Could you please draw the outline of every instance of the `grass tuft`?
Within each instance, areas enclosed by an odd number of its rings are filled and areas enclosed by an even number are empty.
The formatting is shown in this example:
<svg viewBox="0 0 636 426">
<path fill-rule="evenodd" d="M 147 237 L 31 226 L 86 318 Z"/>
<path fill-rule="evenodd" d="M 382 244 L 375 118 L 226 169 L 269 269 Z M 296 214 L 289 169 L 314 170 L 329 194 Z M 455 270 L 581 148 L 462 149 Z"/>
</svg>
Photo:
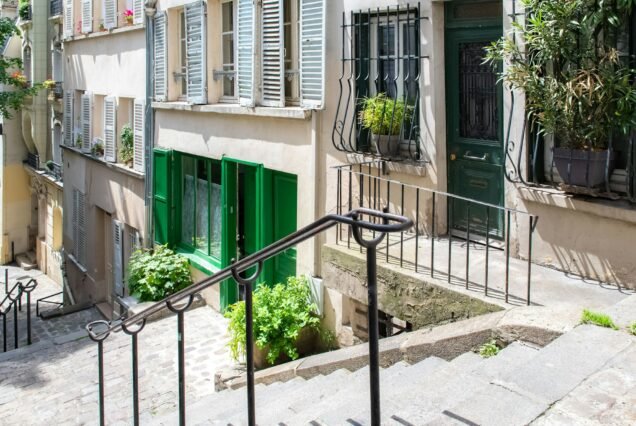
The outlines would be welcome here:
<svg viewBox="0 0 636 426">
<path fill-rule="evenodd" d="M 581 321 L 582 324 L 591 324 L 596 325 L 602 327 L 618 330 L 618 328 L 611 318 L 608 315 L 592 311 L 585 309 L 582 314 Z"/>
<path fill-rule="evenodd" d="M 631 334 L 636 336 L 636 322 L 633 322 L 628 328 L 628 330 Z"/>
<path fill-rule="evenodd" d="M 484 358 L 489 358 L 497 355 L 501 349 L 498 347 L 497 343 L 494 339 L 482 345 L 479 349 L 479 355 L 483 357 Z"/>
</svg>

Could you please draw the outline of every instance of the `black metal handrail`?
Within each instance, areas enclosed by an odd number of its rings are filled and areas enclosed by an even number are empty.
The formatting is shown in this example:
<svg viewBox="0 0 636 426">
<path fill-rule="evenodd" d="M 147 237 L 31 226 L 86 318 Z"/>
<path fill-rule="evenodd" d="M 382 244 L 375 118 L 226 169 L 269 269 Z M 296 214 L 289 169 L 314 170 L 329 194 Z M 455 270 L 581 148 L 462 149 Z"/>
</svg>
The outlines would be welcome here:
<svg viewBox="0 0 636 426">
<path fill-rule="evenodd" d="M 381 176 L 380 173 L 385 170 L 386 162 L 381 160 L 344 165 L 333 167 L 337 172 L 337 213 L 357 207 L 376 208 L 383 205 L 393 209 L 395 214 L 406 215 L 408 211 L 415 216 L 411 218 L 414 225 L 412 231 L 414 235 L 414 271 L 419 272 L 421 256 L 419 252 L 420 232 L 421 227 L 429 229 L 428 234 L 431 244 L 429 266 L 431 278 L 436 278 L 441 272 L 450 284 L 452 279 L 452 247 L 453 239 L 477 242 L 484 245 L 485 258 L 483 284 L 484 294 L 489 296 L 489 267 L 491 260 L 490 253 L 494 244 L 498 240 L 503 243 L 505 258 L 505 272 L 503 296 L 506 303 L 510 303 L 510 266 L 513 218 L 519 223 L 522 219 L 527 220 L 527 256 L 526 291 L 523 299 L 518 296 L 514 299 L 524 300 L 527 305 L 531 305 L 533 236 L 539 219 L 537 215 L 512 208 L 496 205 L 433 189 L 404 183 Z M 460 218 L 462 235 L 456 235 L 447 229 L 448 247 L 446 271 L 436 269 L 435 238 L 441 235 L 437 222 L 442 218 L 446 220 L 447 228 L 457 220 L 454 210 L 464 205 L 467 213 Z M 405 262 L 405 233 L 401 232 L 399 244 L 392 244 L 387 240 L 384 252 L 387 264 L 392 256 L 398 259 L 401 268 Z M 467 242 L 465 256 L 465 272 L 463 282 L 466 289 L 475 282 L 470 270 L 471 244 Z M 351 232 L 343 239 L 341 229 L 338 229 L 336 243 L 346 242 L 347 248 L 351 247 Z M 471 208 L 473 212 L 485 212 L 485 219 L 482 224 L 471 218 Z M 443 217 L 437 213 L 445 201 L 447 216 Z M 426 216 L 426 212 L 430 212 L 428 223 L 422 223 L 421 216 Z M 430 204 L 426 204 L 425 195 L 429 196 Z M 395 249 L 391 255 L 391 248 Z M 357 203 L 353 200 L 357 197 Z"/>
<path fill-rule="evenodd" d="M 64 292 L 58 292 L 45 297 L 41 298 L 36 301 L 36 316 L 42 318 L 40 310 L 40 304 L 49 304 L 56 305 L 58 308 L 63 306 L 64 304 L 63 302 L 53 301 L 48 300 L 50 299 L 64 294 L 62 293 Z"/>
<path fill-rule="evenodd" d="M 369 209 L 357 209 L 342 215 L 328 215 L 257 252 L 242 259 L 199 282 L 154 304 L 146 310 L 127 319 L 111 323 L 107 321 L 96 321 L 85 326 L 90 338 L 98 344 L 99 414 L 101 426 L 105 424 L 104 401 L 104 381 L 103 342 L 113 332 L 121 330 L 132 337 L 133 424 L 139 425 L 137 336 L 144 327 L 148 318 L 166 307 L 177 315 L 178 339 L 179 424 L 184 426 L 186 413 L 185 394 L 185 358 L 184 313 L 191 305 L 196 294 L 231 277 L 245 287 L 246 319 L 246 348 L 248 411 L 248 424 L 252 426 L 256 424 L 252 310 L 252 289 L 262 269 L 263 263 L 282 252 L 339 224 L 350 226 L 357 242 L 367 248 L 368 298 L 369 312 L 368 316 L 371 420 L 373 425 L 380 425 L 379 354 L 379 336 L 376 263 L 376 248 L 386 234 L 402 232 L 410 228 L 413 224 L 411 220 L 404 217 Z M 362 230 L 371 231 L 378 234 L 371 240 L 364 240 Z M 255 266 L 257 271 L 249 278 L 241 277 L 241 274 Z M 365 216 L 374 220 L 361 220 Z"/>
<path fill-rule="evenodd" d="M 3 352 L 8 352 L 7 335 L 7 316 L 13 308 L 14 344 L 14 349 L 19 349 L 19 325 L 18 312 L 22 310 L 22 297 L 26 294 L 26 301 L 27 341 L 27 345 L 31 345 L 32 341 L 31 314 L 31 293 L 38 285 L 36 280 L 32 278 L 25 284 L 18 282 L 8 291 L 0 304 L 0 314 L 3 324 Z"/>
</svg>

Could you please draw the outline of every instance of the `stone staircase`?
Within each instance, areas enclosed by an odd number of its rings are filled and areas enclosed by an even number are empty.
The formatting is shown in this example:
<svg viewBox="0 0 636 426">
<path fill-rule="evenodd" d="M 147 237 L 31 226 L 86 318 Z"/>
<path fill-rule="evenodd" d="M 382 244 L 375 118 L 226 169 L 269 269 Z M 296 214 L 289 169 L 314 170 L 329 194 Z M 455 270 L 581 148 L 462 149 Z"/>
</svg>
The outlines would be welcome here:
<svg viewBox="0 0 636 426">
<path fill-rule="evenodd" d="M 467 425 L 587 424 L 636 424 L 636 337 L 625 332 L 584 325 L 565 334 L 542 349 L 519 342 L 512 343 L 493 357 L 485 359 L 471 351 L 448 362 L 435 356 L 412 365 L 399 362 L 381 371 L 382 425 L 458 424 Z M 256 412 L 258 425 L 369 425 L 368 368 L 352 371 L 342 369 L 306 380 L 298 377 L 290 381 L 256 385 Z M 213 394 L 188 406 L 187 417 L 189 425 L 246 425 L 246 390 L 242 388 Z M 142 414 L 142 424 L 177 424 L 177 412 L 160 417 L 148 413 Z"/>
</svg>

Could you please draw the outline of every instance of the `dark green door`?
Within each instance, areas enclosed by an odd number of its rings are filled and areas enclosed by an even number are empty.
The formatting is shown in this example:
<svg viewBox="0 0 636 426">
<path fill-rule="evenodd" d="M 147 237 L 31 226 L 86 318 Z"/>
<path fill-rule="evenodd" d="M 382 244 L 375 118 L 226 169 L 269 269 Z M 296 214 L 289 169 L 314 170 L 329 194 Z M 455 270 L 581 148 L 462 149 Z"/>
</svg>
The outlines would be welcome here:
<svg viewBox="0 0 636 426">
<path fill-rule="evenodd" d="M 503 106 L 501 85 L 498 81 L 497 71 L 492 66 L 483 63 L 486 47 L 502 36 L 501 18 L 493 19 L 491 25 L 484 25 L 489 20 L 481 20 L 477 27 L 471 27 L 471 19 L 453 21 L 449 12 L 446 31 L 447 124 L 448 183 L 449 193 L 502 207 L 504 200 Z M 461 201 L 449 201 L 449 207 L 452 213 L 451 224 L 453 230 L 464 232 L 470 220 L 471 233 L 485 234 L 487 222 L 492 236 L 501 236 L 503 217 L 497 210 Z M 446 10 L 453 8 L 458 8 L 457 4 L 450 3 Z"/>
<path fill-rule="evenodd" d="M 297 219 L 297 180 L 296 176 L 280 172 L 272 172 L 272 192 L 273 198 L 272 203 L 273 209 L 272 213 L 273 225 L 273 242 L 277 241 L 296 231 Z M 274 271 L 273 277 L 274 283 L 285 283 L 288 277 L 296 275 L 296 248 L 290 248 L 274 258 Z"/>
</svg>

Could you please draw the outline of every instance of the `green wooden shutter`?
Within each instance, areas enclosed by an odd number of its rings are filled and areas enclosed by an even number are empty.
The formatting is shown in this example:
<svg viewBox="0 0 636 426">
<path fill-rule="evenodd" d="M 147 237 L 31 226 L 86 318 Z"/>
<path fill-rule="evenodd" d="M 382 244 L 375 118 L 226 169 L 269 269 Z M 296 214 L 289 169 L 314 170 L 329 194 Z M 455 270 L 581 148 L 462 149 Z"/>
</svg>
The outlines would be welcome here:
<svg viewBox="0 0 636 426">
<path fill-rule="evenodd" d="M 153 152 L 153 198 L 154 240 L 156 244 L 173 244 L 173 228 L 174 224 L 173 217 L 173 210 L 174 202 L 172 194 L 173 169 L 172 165 L 173 151 L 159 148 L 155 148 Z"/>
<path fill-rule="evenodd" d="M 272 218 L 273 242 L 277 241 L 291 234 L 297 230 L 297 176 L 280 172 L 272 172 Z M 296 247 L 287 250 L 275 257 L 273 261 L 273 284 L 278 283 L 286 283 L 288 277 L 296 275 Z"/>
</svg>

